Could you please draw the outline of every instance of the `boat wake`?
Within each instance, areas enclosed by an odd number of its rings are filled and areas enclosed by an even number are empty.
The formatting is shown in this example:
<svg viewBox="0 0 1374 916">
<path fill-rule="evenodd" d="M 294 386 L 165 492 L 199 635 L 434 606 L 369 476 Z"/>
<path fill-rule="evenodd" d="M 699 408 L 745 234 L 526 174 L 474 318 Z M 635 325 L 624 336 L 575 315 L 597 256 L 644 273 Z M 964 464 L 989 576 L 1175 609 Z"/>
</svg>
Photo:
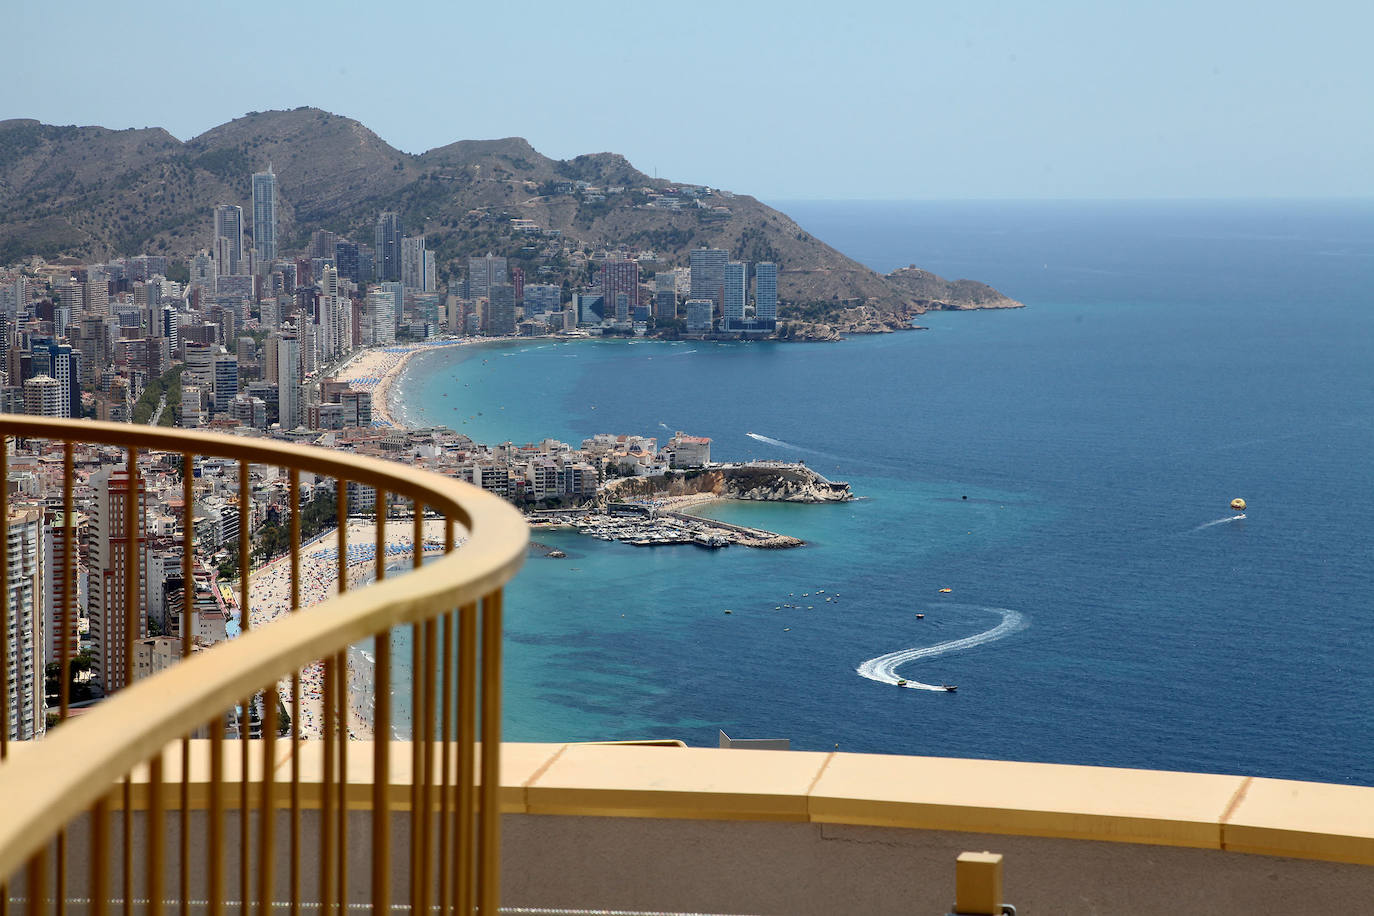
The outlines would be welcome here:
<svg viewBox="0 0 1374 916">
<path fill-rule="evenodd" d="M 746 435 L 755 440 L 778 447 L 799 451 L 810 451 L 810 450 L 787 442 L 763 435 L 752 432 L 747 432 Z"/>
<path fill-rule="evenodd" d="M 896 672 L 899 667 L 918 660 L 931 658 L 988 644 L 1003 638 L 1028 626 L 1028 621 L 1022 613 L 1011 609 L 941 603 L 941 607 L 973 607 L 978 610 L 990 611 L 1001 615 L 1002 621 L 992 628 L 972 636 L 924 647 L 903 649 L 865 661 L 855 670 L 863 677 L 886 684 L 930 691 L 946 691 L 946 686 L 923 683 L 907 678 L 899 678 Z"/>
<path fill-rule="evenodd" d="M 1202 530 L 1214 526 L 1227 523 L 1246 519 L 1246 515 L 1243 513 L 1232 516 L 1225 517 L 1204 523 L 1196 527 L 1194 531 Z"/>
</svg>

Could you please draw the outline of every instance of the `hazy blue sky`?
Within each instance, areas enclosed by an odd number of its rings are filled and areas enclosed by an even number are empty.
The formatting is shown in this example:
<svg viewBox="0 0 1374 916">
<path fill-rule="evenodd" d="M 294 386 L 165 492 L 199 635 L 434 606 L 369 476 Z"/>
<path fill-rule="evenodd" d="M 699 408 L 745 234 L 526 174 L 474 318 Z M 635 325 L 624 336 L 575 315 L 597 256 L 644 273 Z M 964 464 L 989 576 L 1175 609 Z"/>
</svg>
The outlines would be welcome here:
<svg viewBox="0 0 1374 916">
<path fill-rule="evenodd" d="M 58 7 L 22 0 L 23 9 L 5 11 L 7 76 L 0 88 L 0 116 L 113 127 L 163 126 L 184 140 L 248 111 L 312 105 L 358 119 L 402 151 L 418 152 L 459 139 L 520 135 L 554 158 L 605 150 L 621 152 L 644 171 L 776 199 L 823 198 L 1374 196 L 1374 3 L 1364 0 L 1137 2 L 841 2 L 819 13 L 791 3 L 456 2 L 112 3 L 107 0 L 71 0 Z"/>
</svg>

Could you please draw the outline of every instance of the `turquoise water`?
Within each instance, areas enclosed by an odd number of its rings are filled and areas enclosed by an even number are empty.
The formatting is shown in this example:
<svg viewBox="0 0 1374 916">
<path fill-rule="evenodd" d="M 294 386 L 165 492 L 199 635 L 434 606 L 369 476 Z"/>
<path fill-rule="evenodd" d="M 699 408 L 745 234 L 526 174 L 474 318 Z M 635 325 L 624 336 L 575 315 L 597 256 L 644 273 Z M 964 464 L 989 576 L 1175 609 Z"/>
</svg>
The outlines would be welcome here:
<svg viewBox="0 0 1374 916">
<path fill-rule="evenodd" d="M 1112 764 L 1374 783 L 1370 658 L 1374 417 L 1369 289 L 1374 289 L 1374 207 L 1295 205 L 801 205 L 786 207 L 810 230 L 881 270 L 912 260 L 948 275 L 984 278 L 1032 306 L 1024 311 L 925 315 L 928 330 L 854 339 L 840 344 L 731 344 L 588 341 L 486 345 L 417 356 L 397 390 L 409 422 L 444 423 L 483 441 L 580 440 L 598 431 L 667 436 L 676 428 L 712 437 L 714 457 L 801 459 L 864 497 L 846 505 L 711 504 L 706 513 L 803 537 L 807 547 L 783 552 L 638 547 L 541 532 L 539 539 L 568 551 L 567 560 L 533 558 L 508 590 L 506 734 L 516 740 L 674 737 L 714 745 L 718 727 L 737 737 L 791 737 L 794 747 Z M 899 677 L 960 686 L 956 694 L 894 689 L 855 672 L 869 658 L 984 634 L 1002 621 L 1013 610 L 1026 625 L 995 640 L 901 665 Z M 1235 495 L 1251 503 L 1242 521 L 1226 505 Z"/>
</svg>

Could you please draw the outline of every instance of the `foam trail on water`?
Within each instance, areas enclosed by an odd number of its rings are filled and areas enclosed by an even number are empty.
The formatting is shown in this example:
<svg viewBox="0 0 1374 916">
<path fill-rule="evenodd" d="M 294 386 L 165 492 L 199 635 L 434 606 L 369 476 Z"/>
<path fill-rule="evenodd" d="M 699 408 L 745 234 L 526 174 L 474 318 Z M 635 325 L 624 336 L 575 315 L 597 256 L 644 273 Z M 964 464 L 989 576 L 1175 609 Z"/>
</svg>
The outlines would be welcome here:
<svg viewBox="0 0 1374 916">
<path fill-rule="evenodd" d="M 864 678 L 896 686 L 900 679 L 895 671 L 901 666 L 917 660 L 931 658 L 988 644 L 1027 627 L 1028 623 L 1024 615 L 1015 610 L 980 606 L 976 609 L 999 613 L 1002 617 L 1001 622 L 992 628 L 972 636 L 937 644 L 932 646 L 903 649 L 865 661 L 855 670 Z M 943 686 L 924 683 L 907 678 L 904 686 L 914 689 L 944 691 Z M 959 605 L 941 605 L 945 607 L 954 607 Z"/>
<path fill-rule="evenodd" d="M 1192 530 L 1197 531 L 1217 525 L 1246 519 L 1246 515 L 1243 513 L 1232 516 L 1225 517 L 1201 524 Z"/>
<path fill-rule="evenodd" d="M 752 432 L 747 432 L 746 435 L 751 438 L 764 443 L 788 449 L 799 451 L 811 451 L 805 448 L 770 437 Z"/>
</svg>

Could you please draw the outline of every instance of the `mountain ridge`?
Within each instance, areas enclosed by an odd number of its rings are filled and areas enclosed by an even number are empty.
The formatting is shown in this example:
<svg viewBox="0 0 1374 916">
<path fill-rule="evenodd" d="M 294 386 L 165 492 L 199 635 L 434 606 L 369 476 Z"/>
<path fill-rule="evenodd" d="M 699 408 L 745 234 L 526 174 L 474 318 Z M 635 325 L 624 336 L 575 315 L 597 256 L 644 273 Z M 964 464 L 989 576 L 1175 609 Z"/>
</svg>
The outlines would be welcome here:
<svg viewBox="0 0 1374 916">
<path fill-rule="evenodd" d="M 182 142 L 163 128 L 59 127 L 24 118 L 0 121 L 0 263 L 32 254 L 100 259 L 146 252 L 184 258 L 209 245 L 212 206 L 233 202 L 250 209 L 249 176 L 270 166 L 278 176 L 278 239 L 286 252 L 302 248 L 312 229 L 323 227 L 370 243 L 372 221 L 380 210 L 398 210 L 407 234 L 425 233 L 441 277 L 455 276 L 465 257 L 489 250 L 505 253 L 537 276 L 545 266 L 567 274 L 561 253 L 512 231 L 512 219 L 525 219 L 593 252 L 614 245 L 657 252 L 662 266 L 685 266 L 687 251 L 700 246 L 727 248 L 735 258 L 777 262 L 784 317 L 830 326 L 813 336 L 828 336 L 875 322 L 886 327 L 908 327 L 910 317 L 930 309 L 1014 307 L 1021 304 L 976 281 L 947 281 L 925 271 L 920 278 L 878 274 L 814 237 L 785 214 L 749 196 L 710 189 L 701 199 L 673 197 L 677 188 L 699 188 L 645 175 L 621 154 L 599 151 L 560 161 L 544 156 L 522 137 L 456 141 L 415 155 L 398 151 L 360 121 L 306 106 L 288 111 L 250 112 Z M 680 199 L 681 209 L 658 209 L 655 198 Z"/>
</svg>

